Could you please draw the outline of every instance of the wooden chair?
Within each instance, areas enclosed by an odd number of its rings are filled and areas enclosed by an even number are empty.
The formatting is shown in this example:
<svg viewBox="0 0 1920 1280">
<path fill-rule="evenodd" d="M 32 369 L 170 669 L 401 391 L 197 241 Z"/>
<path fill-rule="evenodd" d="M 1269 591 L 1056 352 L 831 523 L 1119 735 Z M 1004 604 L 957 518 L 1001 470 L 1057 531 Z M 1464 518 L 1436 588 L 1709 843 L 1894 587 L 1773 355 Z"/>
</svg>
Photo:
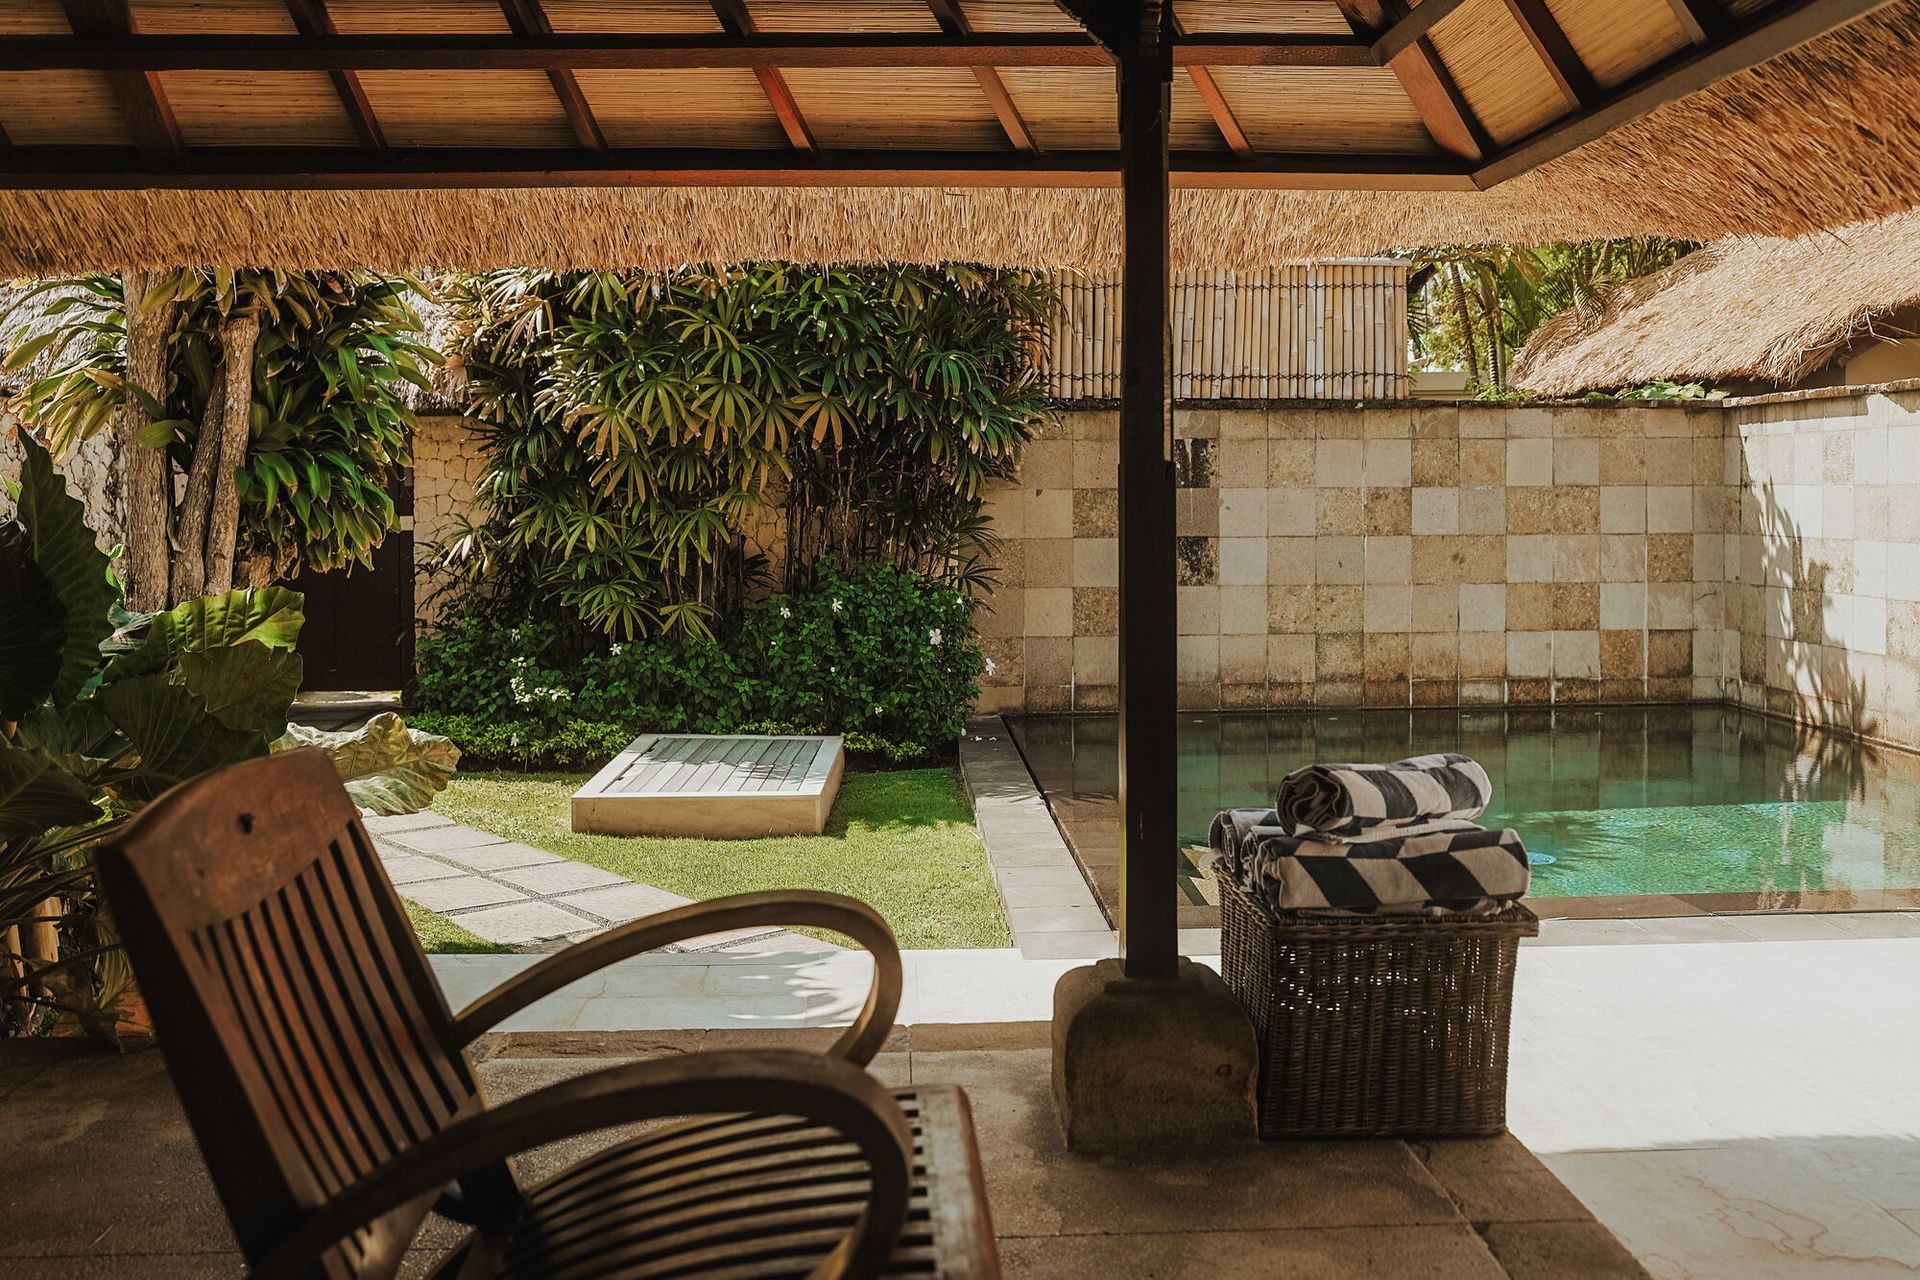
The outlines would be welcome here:
<svg viewBox="0 0 1920 1280">
<path fill-rule="evenodd" d="M 886 922 L 862 902 L 822 892 L 751 893 L 685 906 L 619 927 L 542 960 L 454 1016 L 448 1007 L 356 812 L 322 753 L 302 750 L 239 764 L 181 785 L 153 802 L 99 858 L 99 876 L 158 1030 L 167 1064 L 245 1257 L 259 1276 L 392 1277 L 430 1211 L 473 1227 L 433 1274 L 446 1277 L 807 1276 L 933 1275 L 972 1278 L 999 1275 L 966 1097 L 956 1088 L 885 1089 L 863 1070 L 889 1034 L 901 989 L 900 955 Z M 610 962 L 728 928 L 776 924 L 824 927 L 851 937 L 874 954 L 875 979 L 857 1019 L 825 1053 L 730 1049 L 613 1066 L 489 1107 L 464 1050 L 502 1020 Z M 692 1117 L 619 1142 L 536 1187 L 520 1186 L 512 1156 L 545 1143 L 664 1117 Z"/>
</svg>

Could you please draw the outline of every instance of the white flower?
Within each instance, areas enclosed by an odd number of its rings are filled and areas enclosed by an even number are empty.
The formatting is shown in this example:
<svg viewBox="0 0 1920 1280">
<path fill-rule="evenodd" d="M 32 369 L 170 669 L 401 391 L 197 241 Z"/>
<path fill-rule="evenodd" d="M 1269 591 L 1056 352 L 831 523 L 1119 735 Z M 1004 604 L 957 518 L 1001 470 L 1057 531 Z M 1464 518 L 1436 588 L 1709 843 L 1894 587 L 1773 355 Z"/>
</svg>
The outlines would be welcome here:
<svg viewBox="0 0 1920 1280">
<path fill-rule="evenodd" d="M 792 616 L 791 609 L 783 605 L 779 611 L 781 618 L 789 620 Z"/>
<path fill-rule="evenodd" d="M 624 647 L 621 643 L 615 642 L 610 647 L 610 651 L 613 656 L 619 656 L 623 651 Z"/>
<path fill-rule="evenodd" d="M 831 608 L 833 612 L 838 613 L 842 611 L 842 602 L 838 597 L 831 600 Z"/>
<path fill-rule="evenodd" d="M 997 665 L 992 658 L 985 659 L 985 668 L 986 674 L 991 675 L 996 673 Z"/>
<path fill-rule="evenodd" d="M 929 644 L 936 646 L 942 644 L 942 633 L 941 629 L 936 627 L 929 631 Z"/>
<path fill-rule="evenodd" d="M 829 674 L 837 674 L 837 666 L 829 666 Z"/>
</svg>

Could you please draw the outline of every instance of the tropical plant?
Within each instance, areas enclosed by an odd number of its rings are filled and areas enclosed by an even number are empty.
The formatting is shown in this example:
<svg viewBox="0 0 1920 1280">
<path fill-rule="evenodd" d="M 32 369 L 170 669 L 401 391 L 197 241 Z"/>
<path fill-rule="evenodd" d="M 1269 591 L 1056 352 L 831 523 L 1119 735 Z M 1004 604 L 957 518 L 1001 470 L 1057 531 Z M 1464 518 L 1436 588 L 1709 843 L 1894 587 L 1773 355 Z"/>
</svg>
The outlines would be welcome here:
<svg viewBox="0 0 1920 1280">
<path fill-rule="evenodd" d="M 630 639 L 671 630 L 707 633 L 770 577 L 798 589 L 823 557 L 850 564 L 885 560 L 973 592 L 988 582 L 991 538 L 980 504 L 988 480 L 1013 474 L 1021 445 L 1049 415 L 1035 361 L 1052 297 L 1048 285 L 1030 274 L 965 266 L 804 267 L 763 263 L 647 274 L 502 271 L 450 282 L 457 354 L 482 417 L 485 469 L 476 489 L 486 515 L 446 548 L 467 586 L 480 582 L 501 617 L 578 620 L 600 635 Z M 776 497 L 781 503 L 780 564 L 768 566 L 748 538 Z"/>
<path fill-rule="evenodd" d="M 418 341 L 422 325 L 407 299 L 416 282 L 352 272 L 299 273 L 186 269 L 137 277 L 131 299 L 121 277 L 103 275 L 45 282 L 24 293 L 14 307 L 39 308 L 42 323 L 26 326 L 7 354 L 6 370 L 45 366 L 13 399 L 11 407 L 49 442 L 56 456 L 122 417 L 138 428 L 120 442 L 134 485 L 144 469 L 162 510 L 132 512 L 126 533 L 133 600 L 152 609 L 237 585 L 263 585 L 305 567 L 320 571 L 366 562 L 396 521 L 386 487 L 394 471 L 407 465 L 413 417 L 403 387 L 429 385 L 426 371 L 440 356 Z M 164 344 L 153 360 L 135 358 L 148 331 L 145 345 Z"/>
<path fill-rule="evenodd" d="M 1507 370 L 1512 356 L 1543 321 L 1568 309 L 1596 309 L 1621 284 L 1672 264 L 1693 245 L 1656 236 L 1625 239 L 1554 243 L 1535 247 L 1489 244 L 1436 246 L 1410 251 L 1409 315 L 1416 360 L 1424 367 L 1463 369 L 1476 392 L 1491 392 L 1496 399 L 1508 391 Z"/>
<path fill-rule="evenodd" d="M 22 477 L 14 497 L 18 515 L 0 527 L 0 741 L 0 1027 L 29 1032 L 61 1016 L 96 1034 L 112 1035 L 123 1020 L 131 984 L 91 875 L 90 849 L 160 791 L 207 770 L 281 749 L 312 745 L 326 748 L 358 804 L 382 813 L 410 812 L 428 803 L 451 775 L 458 753 L 446 740 L 410 732 L 388 717 L 357 734 L 321 736 L 287 726 L 288 710 L 302 673 L 294 646 L 303 617 L 301 596 L 279 587 L 243 589 L 197 598 L 158 614 L 128 612 L 79 502 L 67 492 L 44 448 L 25 436 Z"/>
</svg>

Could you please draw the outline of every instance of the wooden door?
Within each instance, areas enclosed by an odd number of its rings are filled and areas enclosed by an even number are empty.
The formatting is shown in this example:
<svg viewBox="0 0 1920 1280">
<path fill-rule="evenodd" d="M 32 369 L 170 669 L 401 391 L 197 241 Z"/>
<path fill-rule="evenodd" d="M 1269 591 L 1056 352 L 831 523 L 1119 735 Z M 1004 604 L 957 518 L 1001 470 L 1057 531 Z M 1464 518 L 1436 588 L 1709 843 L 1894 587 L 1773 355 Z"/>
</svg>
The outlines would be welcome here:
<svg viewBox="0 0 1920 1280">
<path fill-rule="evenodd" d="M 414 595 L 411 475 L 406 475 L 391 490 L 402 525 L 373 554 L 371 567 L 359 566 L 323 573 L 304 571 L 287 585 L 306 596 L 305 617 L 297 648 L 304 660 L 303 689 L 314 691 L 389 691 L 402 689 L 412 676 L 415 599 Z"/>
</svg>

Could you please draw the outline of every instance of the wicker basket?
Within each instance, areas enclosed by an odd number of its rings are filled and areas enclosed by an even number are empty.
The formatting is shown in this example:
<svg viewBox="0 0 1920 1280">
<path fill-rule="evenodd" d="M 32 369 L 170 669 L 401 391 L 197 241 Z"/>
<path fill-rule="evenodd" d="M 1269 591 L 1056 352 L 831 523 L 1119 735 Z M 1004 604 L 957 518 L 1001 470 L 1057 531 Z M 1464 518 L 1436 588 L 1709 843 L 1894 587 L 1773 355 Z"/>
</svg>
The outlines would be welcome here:
<svg viewBox="0 0 1920 1280">
<path fill-rule="evenodd" d="M 1504 1132 L 1510 1014 L 1519 938 L 1538 933 L 1537 917 L 1518 902 L 1495 915 L 1370 918 L 1293 917 L 1277 920 L 1231 882 L 1221 879 L 1223 977 L 1251 1014 L 1261 1047 L 1258 1118 L 1262 1138 L 1412 1135 L 1483 1135 Z"/>
</svg>

